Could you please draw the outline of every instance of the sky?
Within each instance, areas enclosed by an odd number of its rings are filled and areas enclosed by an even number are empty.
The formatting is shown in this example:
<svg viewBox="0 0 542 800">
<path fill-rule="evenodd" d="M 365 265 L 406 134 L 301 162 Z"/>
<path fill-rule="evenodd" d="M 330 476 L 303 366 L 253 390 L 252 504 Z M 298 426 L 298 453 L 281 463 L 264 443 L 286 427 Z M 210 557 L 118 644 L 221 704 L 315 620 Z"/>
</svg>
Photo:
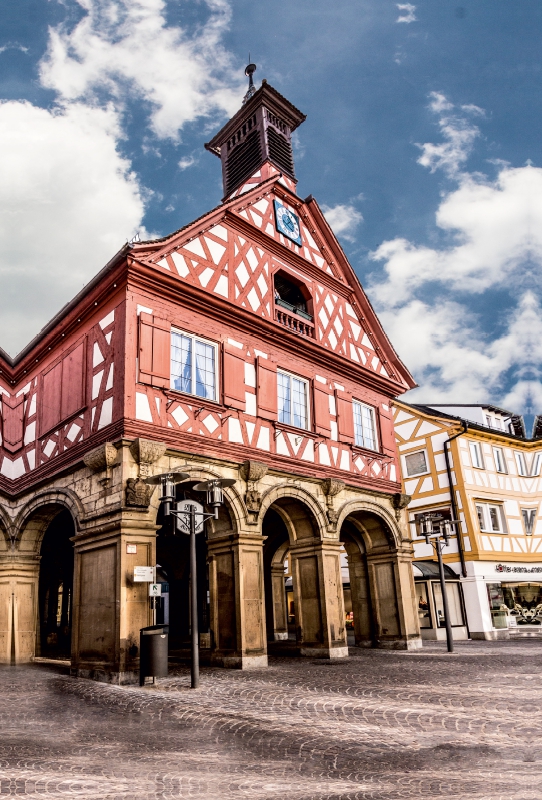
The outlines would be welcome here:
<svg viewBox="0 0 542 800">
<path fill-rule="evenodd" d="M 542 51 L 539 44 L 542 19 L 541 0 L 421 0 L 413 4 L 378 0 L 166 0 L 2 0 L 0 14 L 0 346 L 15 356 L 52 316 L 84 286 L 129 238 L 165 236 L 218 204 L 222 196 L 220 163 L 202 147 L 239 107 L 246 88 L 244 69 L 249 57 L 257 64 L 256 86 L 264 77 L 308 116 L 295 135 L 294 152 L 300 197 L 311 194 L 319 201 L 391 339 L 420 387 L 404 396 L 409 402 L 492 403 L 525 415 L 542 412 L 542 319 L 540 314 L 542 261 Z"/>
</svg>

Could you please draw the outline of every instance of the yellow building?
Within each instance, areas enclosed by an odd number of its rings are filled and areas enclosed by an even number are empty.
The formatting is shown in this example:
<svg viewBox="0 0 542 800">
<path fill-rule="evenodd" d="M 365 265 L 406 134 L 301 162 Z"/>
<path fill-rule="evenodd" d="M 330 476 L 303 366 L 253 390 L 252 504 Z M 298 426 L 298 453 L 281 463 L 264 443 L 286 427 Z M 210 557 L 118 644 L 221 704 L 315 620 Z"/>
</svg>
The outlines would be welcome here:
<svg viewBox="0 0 542 800">
<path fill-rule="evenodd" d="M 542 635 L 542 518 L 540 504 L 542 497 L 542 426 L 538 417 L 531 439 L 526 438 L 523 418 L 491 405 L 413 405 L 396 401 L 394 413 L 395 429 L 405 493 L 411 496 L 408 511 L 414 545 L 414 570 L 420 625 L 423 639 L 445 638 L 444 619 L 434 549 L 416 531 L 417 516 L 426 511 L 440 511 L 444 516 L 460 520 L 459 533 L 444 550 L 448 598 L 454 637 L 491 639 Z M 450 480 L 455 490 L 450 494 Z"/>
</svg>

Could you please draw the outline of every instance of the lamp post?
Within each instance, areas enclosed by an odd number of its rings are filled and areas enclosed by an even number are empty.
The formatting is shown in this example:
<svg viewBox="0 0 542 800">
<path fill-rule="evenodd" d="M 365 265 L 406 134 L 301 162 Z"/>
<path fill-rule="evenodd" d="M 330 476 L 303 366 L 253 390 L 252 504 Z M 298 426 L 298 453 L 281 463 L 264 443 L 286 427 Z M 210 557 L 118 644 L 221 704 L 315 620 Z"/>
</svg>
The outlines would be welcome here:
<svg viewBox="0 0 542 800">
<path fill-rule="evenodd" d="M 438 562 L 444 616 L 445 620 L 446 634 L 448 652 L 453 652 L 453 639 L 447 594 L 442 556 L 443 547 L 449 545 L 449 539 L 452 532 L 452 528 L 458 524 L 458 520 L 447 520 L 441 514 L 434 512 L 428 512 L 419 516 L 417 524 L 419 533 L 425 537 L 427 544 L 432 544 L 436 550 Z"/>
<path fill-rule="evenodd" d="M 196 549 L 196 535 L 203 531 L 205 521 L 212 518 L 218 520 L 218 511 L 223 502 L 223 488 L 236 484 L 234 479 L 213 479 L 196 484 L 193 490 L 207 493 L 207 505 L 213 509 L 211 513 L 206 513 L 202 505 L 194 501 L 189 500 L 176 503 L 174 485 L 190 478 L 190 474 L 179 472 L 171 472 L 147 478 L 146 482 L 152 485 L 160 485 L 161 489 L 160 501 L 163 507 L 164 517 L 174 516 L 176 522 L 175 527 L 176 531 L 190 535 L 191 621 L 191 689 L 199 688 L 199 638 L 198 615 L 197 576 Z"/>
</svg>

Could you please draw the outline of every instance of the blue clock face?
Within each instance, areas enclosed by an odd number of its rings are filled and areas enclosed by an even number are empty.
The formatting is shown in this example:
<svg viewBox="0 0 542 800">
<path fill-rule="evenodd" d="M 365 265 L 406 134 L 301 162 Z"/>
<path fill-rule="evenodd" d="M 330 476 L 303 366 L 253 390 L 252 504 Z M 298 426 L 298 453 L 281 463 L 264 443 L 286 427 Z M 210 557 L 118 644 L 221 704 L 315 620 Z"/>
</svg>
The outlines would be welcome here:
<svg viewBox="0 0 542 800">
<path fill-rule="evenodd" d="M 276 200 L 274 200 L 275 217 L 277 230 L 297 244 L 301 246 L 302 242 L 299 220 L 298 216 L 281 204 Z"/>
</svg>

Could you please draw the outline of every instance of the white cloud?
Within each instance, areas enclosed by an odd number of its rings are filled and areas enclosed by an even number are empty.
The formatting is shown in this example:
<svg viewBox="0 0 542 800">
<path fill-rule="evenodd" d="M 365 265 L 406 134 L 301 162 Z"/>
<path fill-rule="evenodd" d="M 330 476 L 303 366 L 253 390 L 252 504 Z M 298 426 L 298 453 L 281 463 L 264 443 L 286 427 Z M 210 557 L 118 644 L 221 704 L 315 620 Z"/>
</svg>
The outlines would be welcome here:
<svg viewBox="0 0 542 800">
<path fill-rule="evenodd" d="M 178 167 L 183 171 L 189 168 L 197 163 L 198 159 L 193 156 L 186 156 L 181 158 L 178 163 Z"/>
<path fill-rule="evenodd" d="M 65 110 L 49 111 L 24 102 L 5 102 L 0 104 L 0 284 L 0 346 L 13 355 L 23 348 L 57 310 L 75 295 L 141 225 L 144 205 L 136 179 L 130 171 L 130 163 L 119 155 L 116 145 L 121 134 L 116 116 L 111 109 L 94 109 L 75 103 Z"/>
<path fill-rule="evenodd" d="M 408 24 L 418 20 L 415 15 L 416 7 L 415 5 L 408 3 L 397 3 L 396 5 L 400 12 L 400 16 L 397 18 L 396 22 L 401 23 L 406 23 Z"/>
<path fill-rule="evenodd" d="M 232 115 L 238 108 L 243 89 L 240 83 L 232 84 L 231 75 L 237 73 L 232 68 L 231 56 L 220 42 L 230 20 L 230 6 L 226 0 L 206 0 L 210 13 L 208 21 L 191 36 L 180 27 L 166 26 L 164 0 L 76 0 L 88 12 L 73 30 L 51 29 L 48 53 L 41 66 L 41 80 L 44 85 L 55 90 L 64 101 L 85 100 L 95 102 L 105 94 L 115 99 L 117 108 L 129 92 L 152 105 L 151 126 L 158 137 L 177 139 L 182 126 L 200 117 L 218 113 Z"/>
<path fill-rule="evenodd" d="M 457 180 L 457 187 L 444 196 L 436 213 L 436 225 L 446 236 L 447 244 L 440 247 L 422 246 L 403 238 L 384 242 L 370 257 L 384 265 L 368 289 L 385 327 L 421 387 L 411 395 L 413 400 L 460 402 L 497 401 L 518 411 L 542 400 L 541 370 L 542 358 L 542 317 L 538 292 L 542 267 L 542 170 L 531 166 L 514 168 L 502 163 L 496 180 L 491 181 L 484 176 L 460 171 L 477 132 L 451 143 L 450 129 L 465 130 L 469 127 L 443 95 L 437 94 L 432 97 L 433 106 L 441 116 L 441 129 L 451 148 L 432 159 L 440 145 L 424 145 L 424 156 L 418 162 L 433 170 L 440 166 Z M 492 301 L 488 292 L 498 290 L 509 295 L 509 307 L 495 307 L 494 320 L 498 333 L 488 336 L 472 299 L 477 296 L 481 307 Z M 468 107 L 468 113 L 484 113 L 476 107 Z"/>
<path fill-rule="evenodd" d="M 456 177 L 471 153 L 475 140 L 480 134 L 479 128 L 473 124 L 470 120 L 459 114 L 453 113 L 454 107 L 442 93 L 432 91 L 430 107 L 432 111 L 440 116 L 439 125 L 445 141 L 439 144 L 427 143 L 417 145 L 423 152 L 417 162 L 429 168 L 433 172 L 441 168 L 451 177 Z M 460 108 L 464 113 L 478 116 L 484 113 L 479 107 L 472 105 L 465 105 Z"/>
<path fill-rule="evenodd" d="M 323 205 L 322 210 L 327 221 L 336 235 L 340 238 L 343 238 L 348 241 L 354 241 L 354 235 L 359 224 L 363 221 L 363 217 L 361 213 L 357 211 L 353 205 L 339 204 L 332 207 Z"/>
</svg>

